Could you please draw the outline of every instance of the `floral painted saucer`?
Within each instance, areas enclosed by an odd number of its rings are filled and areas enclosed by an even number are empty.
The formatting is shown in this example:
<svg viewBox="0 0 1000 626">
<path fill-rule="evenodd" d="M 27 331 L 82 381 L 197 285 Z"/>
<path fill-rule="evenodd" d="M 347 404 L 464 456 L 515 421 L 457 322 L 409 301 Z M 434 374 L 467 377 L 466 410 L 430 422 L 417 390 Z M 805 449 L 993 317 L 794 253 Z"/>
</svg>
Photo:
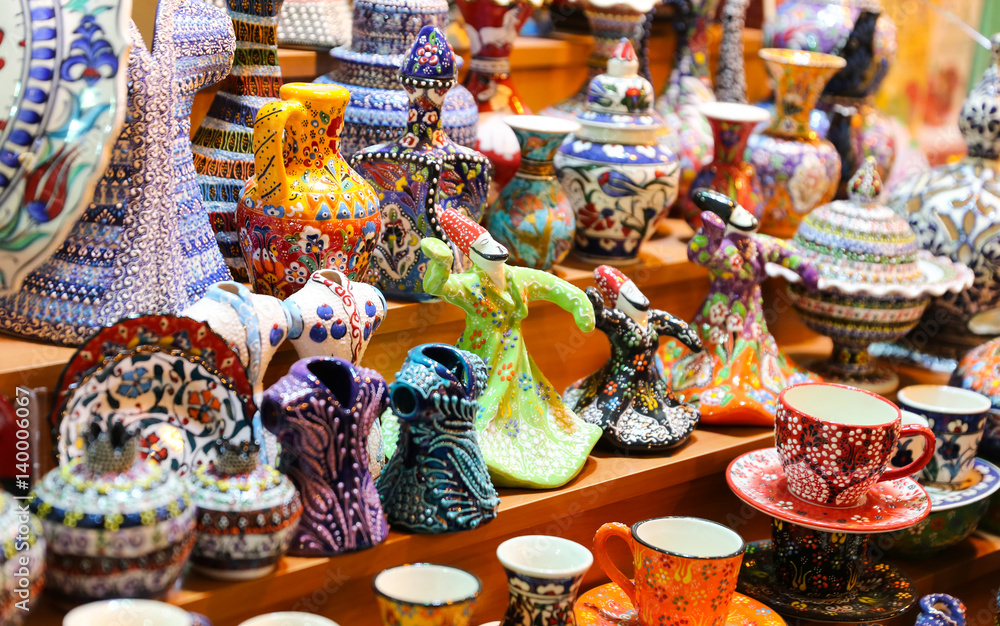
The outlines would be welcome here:
<svg viewBox="0 0 1000 626">
<path fill-rule="evenodd" d="M 580 595 L 574 606 L 575 615 L 578 626 L 641 626 L 636 612 L 629 598 L 618 585 L 612 582 L 595 588 Z M 735 593 L 730 604 L 730 614 L 726 622 L 727 626 L 783 626 L 787 623 L 776 613 L 760 602 L 740 593 Z"/>
<path fill-rule="evenodd" d="M 825 507 L 800 500 L 789 491 L 783 469 L 776 448 L 768 448 L 747 453 L 732 461 L 727 472 L 727 482 L 737 496 L 755 508 L 773 517 L 816 530 L 861 534 L 881 533 L 913 526 L 928 516 L 931 510 L 931 502 L 926 492 L 918 483 L 909 478 L 878 482 L 869 492 L 863 504 L 848 508 Z"/>
<path fill-rule="evenodd" d="M 54 429 L 58 462 L 63 464 L 83 454 L 83 434 L 95 419 L 103 421 L 115 416 L 127 426 L 138 425 L 141 437 L 140 452 L 143 458 L 151 458 L 181 475 L 215 458 L 217 439 L 240 441 L 251 439 L 251 422 L 244 409 L 249 399 L 233 387 L 232 383 L 202 360 L 183 351 L 154 346 L 140 346 L 135 349 L 121 351 L 71 389 L 59 420 Z"/>
<path fill-rule="evenodd" d="M 931 499 L 931 507 L 933 512 L 943 511 L 957 508 L 977 502 L 994 494 L 1000 489 L 1000 469 L 991 463 L 977 457 L 974 461 L 974 467 L 967 479 L 961 483 L 954 485 L 948 485 L 936 483 L 922 484 Z"/>
<path fill-rule="evenodd" d="M 916 587 L 904 573 L 893 565 L 886 563 L 880 563 L 868 565 L 853 590 L 843 597 L 827 599 L 821 599 L 802 596 L 782 588 L 774 580 L 772 565 L 772 544 L 770 540 L 747 543 L 737 586 L 738 592 L 766 603 L 784 616 L 823 622 L 844 622 L 857 623 L 888 619 L 906 612 L 917 600 Z"/>
</svg>

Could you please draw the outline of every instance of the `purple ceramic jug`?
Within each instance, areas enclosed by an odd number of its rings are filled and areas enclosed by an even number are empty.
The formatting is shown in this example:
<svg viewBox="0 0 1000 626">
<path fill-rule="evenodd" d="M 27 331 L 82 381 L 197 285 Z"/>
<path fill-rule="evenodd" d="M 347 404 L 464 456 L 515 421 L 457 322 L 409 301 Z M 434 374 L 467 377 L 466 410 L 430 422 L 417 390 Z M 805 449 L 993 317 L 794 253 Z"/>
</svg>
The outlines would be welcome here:
<svg viewBox="0 0 1000 626">
<path fill-rule="evenodd" d="M 302 497 L 303 513 L 288 553 L 299 556 L 330 556 L 368 548 L 383 541 L 388 533 L 388 526 L 372 476 L 369 472 L 366 440 L 374 421 L 387 407 L 387 386 L 383 377 L 373 370 L 357 366 L 348 361 L 333 357 L 305 358 L 294 364 L 288 373 L 265 392 L 261 407 L 262 424 L 276 435 L 281 448 L 277 467 L 294 482 Z"/>
</svg>

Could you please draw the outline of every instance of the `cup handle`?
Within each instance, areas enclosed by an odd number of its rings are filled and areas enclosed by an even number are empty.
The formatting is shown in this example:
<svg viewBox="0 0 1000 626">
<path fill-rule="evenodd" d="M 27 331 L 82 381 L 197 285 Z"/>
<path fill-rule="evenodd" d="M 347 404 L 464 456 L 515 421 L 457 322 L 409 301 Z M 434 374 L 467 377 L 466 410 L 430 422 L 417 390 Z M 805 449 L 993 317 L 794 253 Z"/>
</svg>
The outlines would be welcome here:
<svg viewBox="0 0 1000 626">
<path fill-rule="evenodd" d="M 621 523 L 616 522 L 603 524 L 596 533 L 594 541 L 594 552 L 599 566 L 611 580 L 621 588 L 630 599 L 633 605 L 638 607 L 634 583 L 620 571 L 607 554 L 605 544 L 611 537 L 618 537 L 624 540 L 629 546 L 630 552 L 634 552 L 634 544 L 629 527 Z"/>
<path fill-rule="evenodd" d="M 900 437 L 918 435 L 924 437 L 926 444 L 923 454 L 911 463 L 901 468 L 893 468 L 886 471 L 880 477 L 879 482 L 906 477 L 923 469 L 935 454 L 936 444 L 935 436 L 931 430 L 924 426 L 916 424 L 908 424 L 902 426 Z"/>
</svg>

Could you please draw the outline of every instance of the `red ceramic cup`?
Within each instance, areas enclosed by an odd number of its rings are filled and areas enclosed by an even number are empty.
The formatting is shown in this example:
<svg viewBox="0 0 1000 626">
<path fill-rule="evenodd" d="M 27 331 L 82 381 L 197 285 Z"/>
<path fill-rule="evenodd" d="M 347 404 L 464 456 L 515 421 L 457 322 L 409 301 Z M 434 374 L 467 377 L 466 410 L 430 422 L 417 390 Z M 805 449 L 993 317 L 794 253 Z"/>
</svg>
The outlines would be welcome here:
<svg viewBox="0 0 1000 626">
<path fill-rule="evenodd" d="M 902 426 L 900 409 L 887 399 L 870 392 L 848 386 L 825 383 L 806 383 L 789 387 L 780 394 L 775 423 L 776 445 L 791 493 L 802 500 L 823 506 L 852 507 L 863 503 L 866 495 L 877 482 L 906 477 L 923 468 L 934 454 L 934 434 L 926 427 L 913 424 Z M 886 470 L 900 435 L 921 435 L 928 442 L 922 455 L 907 466 Z"/>
</svg>

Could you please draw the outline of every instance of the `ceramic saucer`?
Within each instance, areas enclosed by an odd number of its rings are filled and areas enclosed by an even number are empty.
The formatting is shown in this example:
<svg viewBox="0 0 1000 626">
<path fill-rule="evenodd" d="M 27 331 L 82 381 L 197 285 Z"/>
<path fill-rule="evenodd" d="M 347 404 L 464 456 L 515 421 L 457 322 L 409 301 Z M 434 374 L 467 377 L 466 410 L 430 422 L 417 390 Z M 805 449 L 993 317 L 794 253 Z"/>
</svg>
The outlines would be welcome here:
<svg viewBox="0 0 1000 626">
<path fill-rule="evenodd" d="M 574 610 L 578 626 L 641 626 L 635 610 L 630 600 L 617 584 L 612 582 L 595 588 L 579 596 L 574 606 Z M 740 593 L 735 593 L 730 605 L 730 612 L 726 626 L 783 626 L 787 623 L 776 613 L 766 606 L 755 600 Z"/>
<path fill-rule="evenodd" d="M 1000 490 L 1000 470 L 994 464 L 976 457 L 974 468 L 966 480 L 956 485 L 944 485 L 937 483 L 928 483 L 923 485 L 931 500 L 932 511 L 937 512 L 957 508 L 977 502 L 990 496 Z"/>
<path fill-rule="evenodd" d="M 868 566 L 855 587 L 847 596 L 830 599 L 809 598 L 785 590 L 777 585 L 773 578 L 771 540 L 747 543 L 737 587 L 739 592 L 765 602 L 784 616 L 824 622 L 849 622 L 853 623 L 887 619 L 906 612 L 917 600 L 916 587 L 896 566 L 885 563 L 880 563 Z"/>
<path fill-rule="evenodd" d="M 789 491 L 779 456 L 775 447 L 746 453 L 734 460 L 727 470 L 727 480 L 730 487 L 738 497 L 755 508 L 773 517 L 816 530 L 862 534 L 881 533 L 913 526 L 928 516 L 931 509 L 930 499 L 922 487 L 910 478 L 906 478 L 876 483 L 860 506 L 845 508 L 827 507 L 810 503 L 796 497 Z"/>
</svg>

